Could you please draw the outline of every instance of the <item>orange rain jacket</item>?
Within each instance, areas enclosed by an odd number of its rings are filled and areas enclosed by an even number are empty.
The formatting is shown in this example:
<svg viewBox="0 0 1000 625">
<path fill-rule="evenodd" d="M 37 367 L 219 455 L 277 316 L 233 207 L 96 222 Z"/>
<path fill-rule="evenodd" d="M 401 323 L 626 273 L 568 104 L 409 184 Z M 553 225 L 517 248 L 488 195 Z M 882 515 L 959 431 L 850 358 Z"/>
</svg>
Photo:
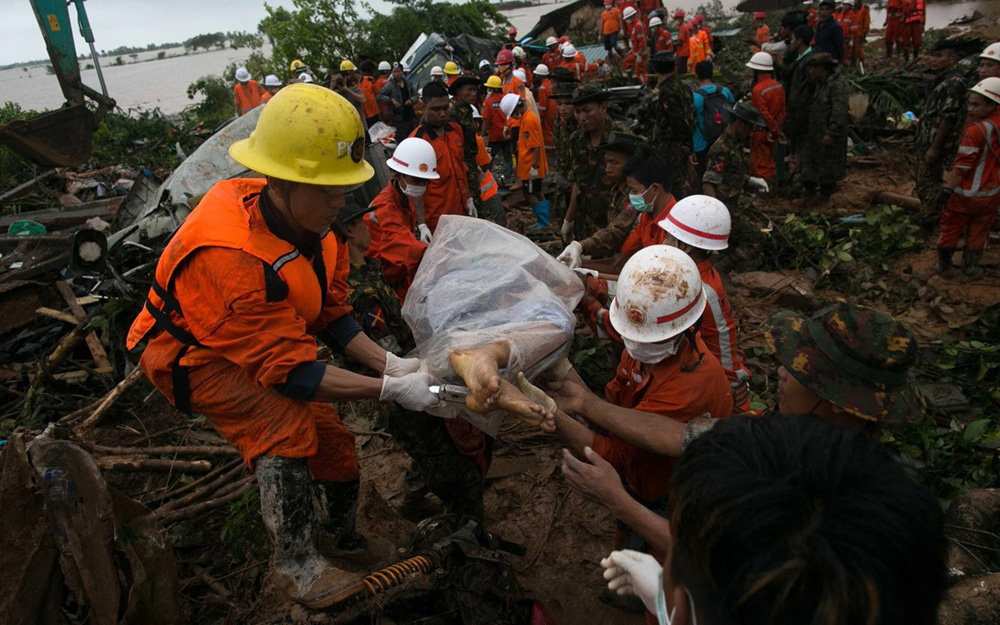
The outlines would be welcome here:
<svg viewBox="0 0 1000 625">
<path fill-rule="evenodd" d="M 543 179 L 548 173 L 548 169 L 541 121 L 535 113 L 529 109 L 525 109 L 520 121 L 519 131 L 520 135 L 517 146 L 518 151 L 517 175 L 520 180 L 529 181 L 533 160 L 532 152 L 536 149 L 540 150 L 538 162 L 538 173 L 539 179 Z"/>
<path fill-rule="evenodd" d="M 751 135 L 750 164 L 752 175 L 771 180 L 777 175 L 775 152 L 779 135 L 786 116 L 785 92 L 783 86 L 770 75 L 763 75 L 752 88 L 751 97 L 752 104 L 764 117 L 766 130 L 753 131 Z"/>
<path fill-rule="evenodd" d="M 363 113 L 366 119 L 370 119 L 379 115 L 380 107 L 376 97 L 378 93 L 375 89 L 375 83 L 371 76 L 364 75 L 360 81 L 359 86 L 366 99 L 365 103 L 362 107 Z"/>
<path fill-rule="evenodd" d="M 234 88 L 234 104 L 239 107 L 241 111 L 241 115 L 245 115 L 250 110 L 262 104 L 264 91 L 257 82 L 251 79 L 244 83 L 237 82 Z"/>
<path fill-rule="evenodd" d="M 440 217 L 447 214 L 460 215 L 465 214 L 466 200 L 470 197 L 466 176 L 467 168 L 464 159 L 464 133 L 459 125 L 447 120 L 442 127 L 436 129 L 422 122 L 409 136 L 425 139 L 433 145 L 437 161 L 437 172 L 440 178 L 429 181 L 424 197 L 425 213 L 425 223 L 433 232 Z"/>
<path fill-rule="evenodd" d="M 370 245 L 365 255 L 380 260 L 386 283 L 393 288 L 402 305 L 427 246 L 414 235 L 417 225 L 416 214 L 410 205 L 408 197 L 402 193 L 394 182 L 390 182 L 373 200 L 370 205 L 375 207 L 374 211 L 367 213 L 364 217 L 370 236 Z"/>
</svg>

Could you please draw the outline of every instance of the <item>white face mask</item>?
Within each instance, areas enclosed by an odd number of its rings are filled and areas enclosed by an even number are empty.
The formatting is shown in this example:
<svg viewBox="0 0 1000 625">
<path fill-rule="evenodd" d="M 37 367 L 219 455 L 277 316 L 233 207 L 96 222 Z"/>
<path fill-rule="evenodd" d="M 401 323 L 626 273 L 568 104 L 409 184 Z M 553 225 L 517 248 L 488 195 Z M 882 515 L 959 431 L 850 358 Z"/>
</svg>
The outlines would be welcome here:
<svg viewBox="0 0 1000 625">
<path fill-rule="evenodd" d="M 408 184 L 403 180 L 400 180 L 400 186 L 403 193 L 409 197 L 414 198 L 421 198 L 425 193 L 427 188 L 426 184 L 421 186 Z"/>
<path fill-rule="evenodd" d="M 684 334 L 680 334 L 661 343 L 641 343 L 635 342 L 623 337 L 623 341 L 628 352 L 632 357 L 641 363 L 646 364 L 656 364 L 676 354 Z"/>
</svg>

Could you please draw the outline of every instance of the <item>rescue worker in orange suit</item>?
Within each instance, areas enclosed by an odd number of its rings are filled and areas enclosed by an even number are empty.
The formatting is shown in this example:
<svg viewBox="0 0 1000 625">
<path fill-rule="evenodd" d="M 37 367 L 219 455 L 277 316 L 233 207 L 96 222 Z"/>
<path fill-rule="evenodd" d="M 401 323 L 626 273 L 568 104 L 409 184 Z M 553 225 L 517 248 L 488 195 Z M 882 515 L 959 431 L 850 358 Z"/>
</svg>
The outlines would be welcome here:
<svg viewBox="0 0 1000 625">
<path fill-rule="evenodd" d="M 856 32 L 855 18 L 852 5 L 845 2 L 838 2 L 833 16 L 840 26 L 843 33 L 843 45 L 844 53 L 842 61 L 845 65 L 853 59 L 855 38 Z"/>
<path fill-rule="evenodd" d="M 767 128 L 753 131 L 750 138 L 750 163 L 751 175 L 769 181 L 773 180 L 777 175 L 775 156 L 776 149 L 786 115 L 785 91 L 782 85 L 774 79 L 773 57 L 768 52 L 757 52 L 746 65 L 753 73 L 753 85 L 751 93 L 751 104 L 762 114 Z"/>
<path fill-rule="evenodd" d="M 653 11 L 663 8 L 662 0 L 639 0 L 640 21 L 646 22 Z"/>
<path fill-rule="evenodd" d="M 561 65 L 562 61 L 561 52 L 559 49 L 559 42 L 553 35 L 547 38 L 545 45 L 548 49 L 543 53 L 541 58 L 542 64 L 546 65 L 551 70 Z"/>
<path fill-rule="evenodd" d="M 241 116 L 263 103 L 263 98 L 264 92 L 257 82 L 252 79 L 248 70 L 244 67 L 240 67 L 236 71 L 235 75 L 237 82 L 234 88 L 234 103 L 237 116 Z"/>
<path fill-rule="evenodd" d="M 650 37 L 653 42 L 653 53 L 664 51 L 673 51 L 674 45 L 671 33 L 663 26 L 661 17 L 655 16 L 649 19 Z"/>
<path fill-rule="evenodd" d="M 541 119 L 545 149 L 548 152 L 554 149 L 554 129 L 557 112 L 557 105 L 555 100 L 551 98 L 552 92 L 552 84 L 549 78 L 550 72 L 548 66 L 539 63 L 534 70 L 535 84 L 535 96 L 538 110 L 538 114 Z"/>
<path fill-rule="evenodd" d="M 854 50 L 853 63 L 864 62 L 864 45 L 869 32 L 871 23 L 870 10 L 867 4 L 864 4 L 862 0 L 856 0 L 854 7 Z"/>
<path fill-rule="evenodd" d="M 362 107 L 363 114 L 369 127 L 377 122 L 380 112 L 380 108 L 377 98 L 378 92 L 373 76 L 376 67 L 373 61 L 367 60 L 361 63 L 360 68 L 362 76 L 358 86 L 365 97 L 365 101 Z"/>
<path fill-rule="evenodd" d="M 910 53 L 912 49 L 913 58 L 917 58 L 922 44 L 923 34 L 925 23 L 925 0 L 903 0 L 903 37 L 902 46 L 905 63 L 909 61 Z"/>
<path fill-rule="evenodd" d="M 769 42 L 771 38 L 770 28 L 766 23 L 766 12 L 756 12 L 754 15 L 754 23 L 755 29 L 753 38 L 749 40 L 753 47 L 754 53 L 761 52 L 764 44 Z"/>
<path fill-rule="evenodd" d="M 677 75 L 683 75 L 688 73 L 688 67 L 689 63 L 691 30 L 689 25 L 685 21 L 685 11 L 678 9 L 674 14 L 674 19 L 678 29 L 678 36 L 675 48 L 676 68 Z"/>
<path fill-rule="evenodd" d="M 891 58 L 894 44 L 901 53 L 903 49 L 903 0 L 888 0 L 886 6 L 886 18 L 884 26 L 885 30 L 885 54 L 886 58 Z"/>
<path fill-rule="evenodd" d="M 525 87 L 524 82 L 514 74 L 514 55 L 510 50 L 502 49 L 497 53 L 496 62 L 498 73 L 502 83 L 502 93 L 505 95 L 509 93 L 514 93 L 523 97 Z"/>
<path fill-rule="evenodd" d="M 988 77 L 976 84 L 970 91 L 967 104 L 968 122 L 963 132 L 951 170 L 945 173 L 942 191 L 936 203 L 942 211 L 940 219 L 940 238 L 938 244 L 938 271 L 944 278 L 953 278 L 952 258 L 962 236 L 966 237 L 962 261 L 962 270 L 966 277 L 974 279 L 981 277 L 983 273 L 980 263 L 989 232 L 997 217 L 997 209 L 1000 204 L 1000 109 L 1000 78 Z"/>
<path fill-rule="evenodd" d="M 432 378 L 417 371 L 421 362 L 391 355 L 366 336 L 350 314 L 347 289 L 348 251 L 330 230 L 349 193 L 372 177 L 374 169 L 364 161 L 364 125 L 353 104 L 319 85 L 295 84 L 283 89 L 264 107 L 252 136 L 229 147 L 234 160 L 267 178 L 224 180 L 214 186 L 176 232 L 159 259 L 145 306 L 126 337 L 129 350 L 146 344 L 139 363 L 148 378 L 180 411 L 203 414 L 218 432 L 233 445 L 256 474 L 260 487 L 261 511 L 273 548 L 274 579 L 281 594 L 310 608 L 327 607 L 362 588 L 360 576 L 337 569 L 321 553 L 339 555 L 368 551 L 367 539 L 355 529 L 359 473 L 354 438 L 340 421 L 332 402 L 365 399 L 392 401 L 417 412 L 438 404 L 428 387 Z M 370 378 L 318 361 L 315 337 L 381 375 Z"/>
<path fill-rule="evenodd" d="M 634 67 L 637 79 L 641 84 L 645 84 L 649 59 L 649 51 L 645 24 L 639 19 L 637 10 L 633 7 L 625 8 L 623 15 L 629 29 L 630 34 L 629 38 L 631 50 L 623 63 L 623 68 L 629 70 Z"/>
<path fill-rule="evenodd" d="M 698 34 L 699 37 L 702 41 L 707 55 L 710 57 L 714 56 L 712 50 L 712 46 L 714 42 L 714 38 L 711 34 L 711 30 L 705 23 L 705 19 L 703 15 L 699 14 L 693 19 L 692 24 L 697 26 Z"/>
<path fill-rule="evenodd" d="M 626 441 L 635 437 L 636 412 L 650 413 L 682 424 L 707 414 L 717 418 L 729 417 L 733 408 L 729 384 L 722 366 L 697 334 L 697 324 L 707 303 L 696 263 L 686 254 L 673 246 L 657 245 L 639 251 L 624 265 L 611 311 L 612 322 L 626 344 L 613 379 L 606 385 L 604 401 L 591 392 L 574 369 L 563 381 L 548 387 L 559 408 L 555 413 L 556 432 L 570 453 L 582 459 L 595 452 L 620 472 L 634 496 L 648 508 L 662 514 L 671 490 L 673 459 L 643 449 Z M 639 551 L 648 550 L 661 561 L 665 554 L 638 542 L 628 547 Z M 598 434 L 566 413 L 576 414 L 605 433 Z M 646 623 L 656 623 L 657 619 L 647 612 Z"/>
<path fill-rule="evenodd" d="M 625 30 L 621 13 L 618 8 L 614 6 L 613 0 L 604 0 L 604 9 L 600 15 L 600 26 L 603 43 L 607 57 L 618 53 L 617 44 L 618 37 L 624 34 Z"/>
<path fill-rule="evenodd" d="M 392 65 L 386 61 L 381 61 L 378 66 L 378 76 L 374 82 L 374 89 L 376 96 L 377 103 L 379 107 L 379 114 L 387 123 L 391 123 L 391 116 L 389 116 L 388 104 L 384 102 L 378 101 L 378 94 L 380 94 L 383 87 L 391 78 Z"/>
<path fill-rule="evenodd" d="M 418 209 L 431 181 L 438 179 L 436 154 L 432 145 L 424 139 L 412 137 L 403 140 L 385 163 L 394 172 L 389 183 L 369 204 L 375 209 L 364 217 L 372 240 L 365 255 L 379 260 L 386 283 L 394 290 L 401 303 L 405 302 L 406 295 L 431 238 L 431 231 L 427 225 L 418 221 Z"/>
<path fill-rule="evenodd" d="M 585 57 L 580 53 L 576 49 L 572 44 L 566 44 L 562 53 L 563 59 L 562 66 L 571 70 L 574 79 L 578 81 L 582 81 L 587 70 Z"/>
<path fill-rule="evenodd" d="M 504 132 L 507 120 L 500 110 L 499 105 L 504 95 L 500 76 L 493 75 L 488 78 L 485 84 L 487 88 L 487 96 L 484 101 L 482 114 L 484 122 L 484 129 L 489 147 L 497 159 L 498 168 L 496 174 L 504 184 L 509 183 L 509 179 L 513 174 L 513 157 L 511 140 Z"/>
<path fill-rule="evenodd" d="M 478 216 L 475 205 L 469 194 L 464 156 L 464 138 L 462 129 L 457 123 L 449 121 L 450 107 L 450 98 L 445 85 L 431 82 L 424 86 L 422 97 L 424 108 L 422 121 L 409 136 L 425 139 L 433 146 L 437 159 L 438 178 L 431 181 L 424 196 L 424 215 L 418 214 L 418 224 L 425 224 L 433 232 L 441 216 L 445 214 Z"/>
<path fill-rule="evenodd" d="M 537 220 L 532 229 L 548 228 L 550 204 L 544 198 L 543 181 L 548 172 L 543 136 L 542 125 L 537 113 L 525 105 L 525 100 L 514 94 L 506 94 L 500 104 L 500 109 L 507 118 L 520 118 L 519 129 L 517 175 L 523 186 L 525 199 L 532 208 Z"/>
<path fill-rule="evenodd" d="M 265 77 L 264 86 L 264 92 L 262 96 L 262 101 L 265 103 L 269 101 L 281 88 L 282 84 L 279 78 L 275 74 L 270 74 Z"/>
<path fill-rule="evenodd" d="M 735 412 L 750 412 L 749 382 L 751 375 L 744 362 L 744 356 L 739 348 L 736 325 L 731 306 L 720 276 L 713 266 L 710 253 L 728 248 L 728 239 L 731 228 L 731 217 L 725 204 L 714 198 L 702 195 L 692 195 L 678 202 L 658 225 L 667 232 L 665 243 L 679 248 L 688 254 L 696 262 L 705 291 L 707 303 L 699 325 L 699 334 L 709 351 L 718 358 L 730 383 Z"/>
</svg>

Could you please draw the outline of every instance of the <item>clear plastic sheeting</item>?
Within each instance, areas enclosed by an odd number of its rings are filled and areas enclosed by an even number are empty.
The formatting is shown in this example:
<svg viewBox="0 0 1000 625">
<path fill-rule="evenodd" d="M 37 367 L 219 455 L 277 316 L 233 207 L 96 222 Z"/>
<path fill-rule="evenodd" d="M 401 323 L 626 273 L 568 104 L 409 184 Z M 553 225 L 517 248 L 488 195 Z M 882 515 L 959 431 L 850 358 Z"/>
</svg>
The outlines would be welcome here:
<svg viewBox="0 0 1000 625">
<path fill-rule="evenodd" d="M 585 292 L 578 276 L 523 236 L 481 219 L 449 215 L 441 218 L 407 295 L 402 313 L 417 342 L 413 355 L 424 360 L 430 373 L 442 383 L 465 384 L 451 369 L 449 358 L 452 351 L 483 346 L 504 340 L 511 346 L 508 366 L 499 370 L 502 376 L 513 383 L 518 372 L 523 371 L 530 380 L 568 355 L 576 321 L 573 311 Z M 487 414 L 472 413 L 459 404 L 446 404 L 431 413 L 445 417 L 460 416 L 494 436 L 504 415 L 499 411 Z"/>
</svg>

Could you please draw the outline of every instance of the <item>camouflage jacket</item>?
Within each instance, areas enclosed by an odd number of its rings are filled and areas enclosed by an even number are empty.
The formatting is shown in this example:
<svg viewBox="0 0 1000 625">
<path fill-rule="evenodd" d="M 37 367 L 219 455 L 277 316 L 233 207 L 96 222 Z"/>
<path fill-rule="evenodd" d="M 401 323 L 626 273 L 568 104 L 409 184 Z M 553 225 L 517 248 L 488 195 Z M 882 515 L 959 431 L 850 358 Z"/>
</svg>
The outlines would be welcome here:
<svg viewBox="0 0 1000 625">
<path fill-rule="evenodd" d="M 571 116 L 568 120 L 564 121 L 557 115 L 554 131 L 554 144 L 556 155 L 561 156 L 568 150 L 570 137 L 579 128 L 575 118 Z M 557 160 L 561 164 L 566 161 L 560 158 Z"/>
<path fill-rule="evenodd" d="M 692 92 L 675 76 L 671 76 L 658 85 L 656 92 L 655 109 L 649 119 L 653 121 L 652 143 L 669 155 L 679 148 L 686 148 L 685 156 L 691 152 L 696 124 Z"/>
<path fill-rule="evenodd" d="M 738 208 L 736 203 L 743 190 L 749 175 L 749 160 L 740 141 L 734 136 L 725 131 L 709 150 L 706 159 L 706 169 L 701 181 L 714 185 L 717 198 L 725 203 L 732 213 Z"/>
<path fill-rule="evenodd" d="M 400 302 L 394 291 L 385 281 L 380 263 L 377 259 L 367 258 L 364 265 L 351 265 L 348 277 L 349 300 L 353 308 L 352 315 L 367 335 L 384 349 L 402 355 L 413 349 L 414 343 L 411 332 L 402 317 Z"/>
<path fill-rule="evenodd" d="M 464 145 L 463 158 L 467 168 L 467 175 L 468 189 L 472 190 L 480 187 L 479 167 L 476 162 L 476 158 L 478 151 L 477 137 L 479 126 L 473 116 L 471 106 L 463 106 L 455 104 L 451 109 L 451 119 L 461 127 L 463 133 Z M 482 202 L 480 193 L 470 193 L 477 208 L 481 208 Z"/>
<path fill-rule="evenodd" d="M 941 154 L 944 162 L 949 163 L 956 153 L 966 114 L 967 84 L 960 70 L 956 68 L 938 76 L 924 102 L 916 132 L 916 145 L 923 153 L 932 146 L 938 127 L 942 121 L 950 122 L 950 130 L 941 144 Z"/>
<path fill-rule="evenodd" d="M 570 136 L 566 157 L 569 168 L 567 174 L 568 180 L 579 188 L 577 204 L 576 234 L 587 236 L 607 225 L 612 199 L 612 184 L 605 172 L 604 151 L 602 147 L 592 145 L 590 135 L 579 128 Z M 604 127 L 605 139 L 613 130 L 620 130 L 608 115 Z"/>
<path fill-rule="evenodd" d="M 628 199 L 628 189 L 622 182 L 612 187 L 612 203 L 609 208 L 608 226 L 597 231 L 590 237 L 582 241 L 583 254 L 596 258 L 606 258 L 617 254 L 620 250 L 622 245 L 634 228 L 638 218 L 639 213 L 633 209 Z"/>
</svg>

